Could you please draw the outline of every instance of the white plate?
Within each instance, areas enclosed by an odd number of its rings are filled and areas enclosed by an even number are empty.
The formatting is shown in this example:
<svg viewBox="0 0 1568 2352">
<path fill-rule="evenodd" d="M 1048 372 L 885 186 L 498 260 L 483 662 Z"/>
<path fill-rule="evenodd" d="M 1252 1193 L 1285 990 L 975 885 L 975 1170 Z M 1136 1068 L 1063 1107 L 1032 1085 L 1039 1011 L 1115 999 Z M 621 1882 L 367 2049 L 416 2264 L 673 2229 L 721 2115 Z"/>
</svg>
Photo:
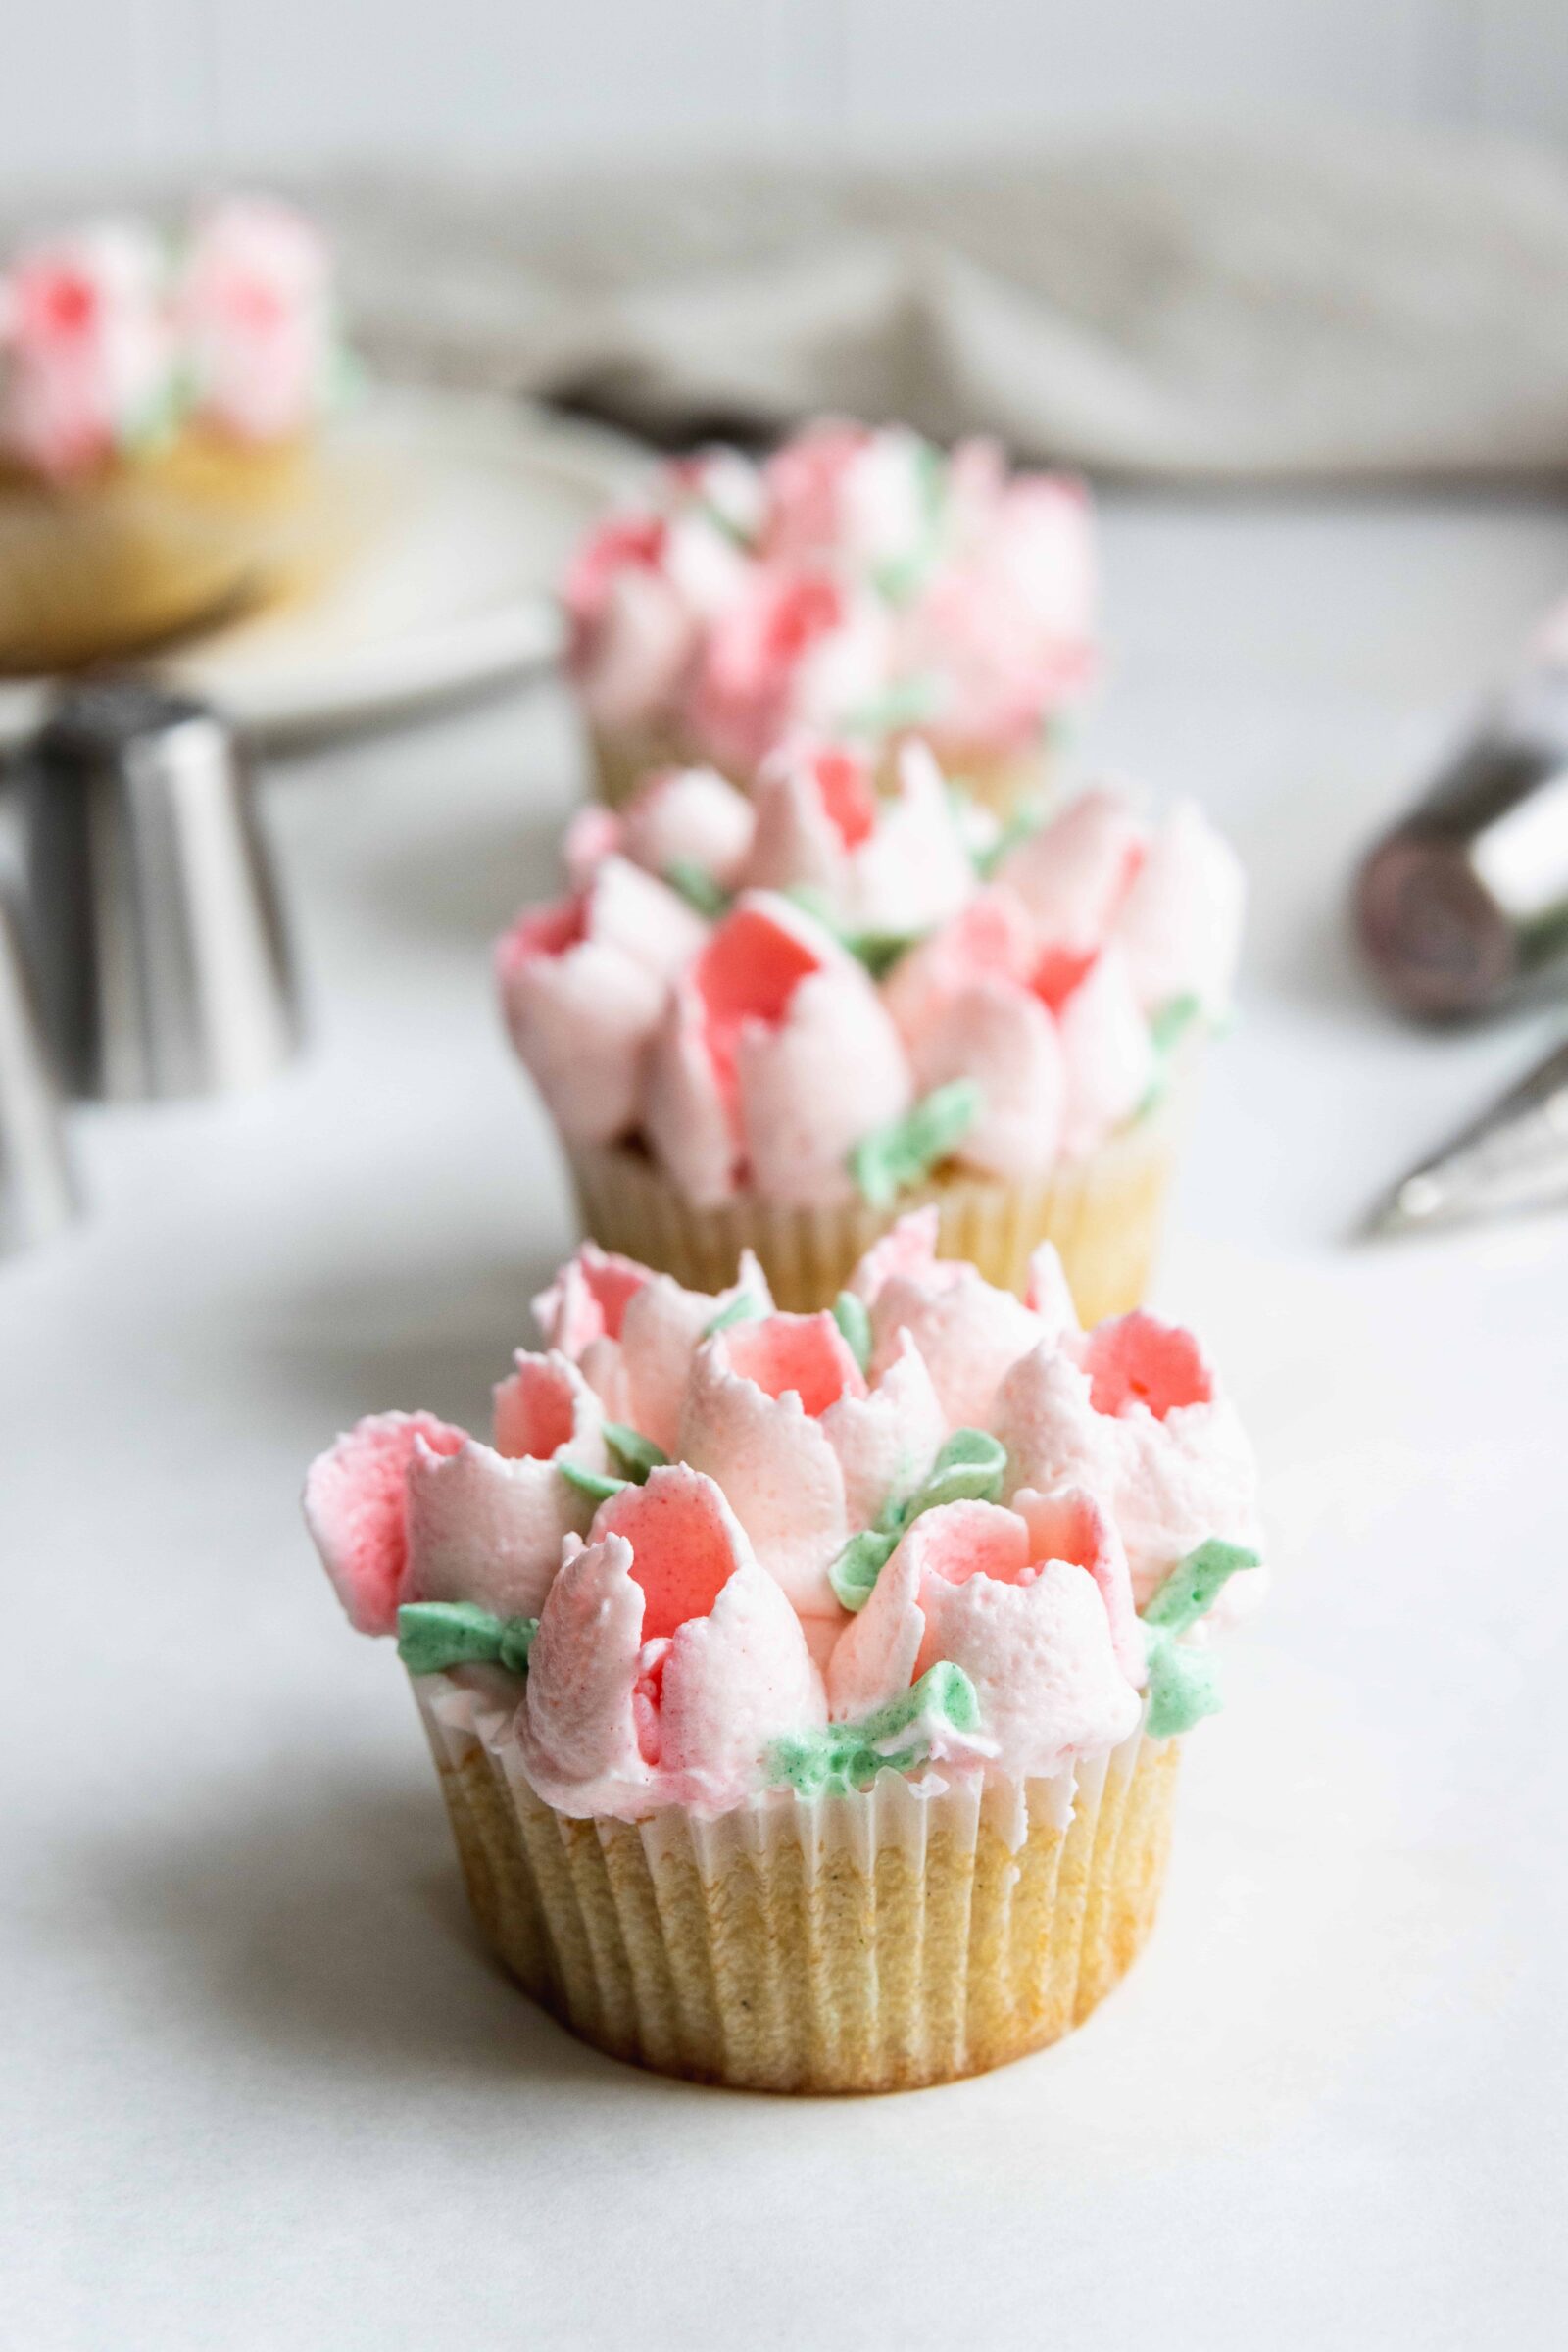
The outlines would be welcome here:
<svg viewBox="0 0 1568 2352">
<path fill-rule="evenodd" d="M 607 500 L 631 490 L 648 468 L 645 457 L 610 432 L 558 418 L 520 403 L 446 391 L 380 390 L 336 430 L 344 455 L 395 484 L 397 513 L 333 578 L 308 598 L 218 630 L 155 665 L 159 676 L 219 705 L 244 729 L 269 743 L 388 718 L 430 701 L 490 684 L 547 662 L 559 648 L 559 620 L 550 592 L 575 537 Z M 0 742 L 15 742 L 35 725 L 49 695 L 47 680 L 0 683 Z"/>
</svg>

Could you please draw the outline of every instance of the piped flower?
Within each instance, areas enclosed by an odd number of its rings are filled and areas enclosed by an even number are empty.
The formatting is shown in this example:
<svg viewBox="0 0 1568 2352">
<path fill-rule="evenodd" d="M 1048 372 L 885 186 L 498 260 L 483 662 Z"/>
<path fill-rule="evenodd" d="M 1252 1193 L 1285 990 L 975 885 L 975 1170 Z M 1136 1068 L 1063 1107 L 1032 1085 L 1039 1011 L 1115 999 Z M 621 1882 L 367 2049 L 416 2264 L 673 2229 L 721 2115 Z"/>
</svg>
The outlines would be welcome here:
<svg viewBox="0 0 1568 2352">
<path fill-rule="evenodd" d="M 696 1351 L 679 1438 L 680 1456 L 719 1482 L 760 1559 L 804 1617 L 835 1618 L 841 1608 L 828 1572 L 854 1527 L 871 1526 L 891 1503 L 913 1491 L 928 1470 L 945 1434 L 941 1407 L 917 1349 L 906 1343 L 877 1381 L 869 1385 L 832 1313 L 779 1314 L 719 1329 Z"/>
<path fill-rule="evenodd" d="M 698 954 L 706 927 L 675 892 L 619 857 L 603 859 L 588 884 L 564 901 L 526 912 L 498 944 L 497 972 L 509 1030 L 563 1133 L 573 1142 L 602 1143 L 619 1136 L 635 1123 L 640 1105 L 645 1065 L 675 974 Z"/>
<path fill-rule="evenodd" d="M 750 801 L 711 767 L 662 769 L 650 775 L 618 813 L 596 805 L 581 808 L 568 829 L 564 851 L 568 871 L 579 885 L 587 881 L 604 858 L 616 853 L 674 887 L 692 904 L 707 889 L 710 905 L 720 903 L 737 884 L 752 851 L 757 816 Z"/>
<path fill-rule="evenodd" d="M 330 403 L 337 356 L 329 251 L 317 228 L 294 208 L 269 197 L 233 196 L 212 207 L 198 222 L 182 270 L 176 300 L 195 411 L 205 423 L 244 444 L 282 442 L 311 428 Z"/>
<path fill-rule="evenodd" d="M 546 1800 L 567 1814 L 630 1813 L 672 1801 L 714 1812 L 738 1801 L 754 1783 L 766 1753 L 784 1734 L 824 1720 L 822 1689 L 799 1621 L 778 1587 L 757 1564 L 746 1536 L 716 1484 L 689 1467 L 670 1465 L 603 1504 L 585 1545 L 572 1545 L 540 1614 L 517 1730 L 529 1781 Z"/>
<path fill-rule="evenodd" d="M 87 475 L 167 424 L 173 403 L 173 348 L 164 254 L 153 234 L 133 222 L 110 220 L 24 252 L 14 263 L 0 291 L 0 356 L 4 362 L 0 413 L 0 443 L 20 463 L 53 482 Z"/>
<path fill-rule="evenodd" d="M 746 1182 L 764 1198 L 790 1203 L 830 1200 L 849 1192 L 848 1153 L 861 1138 L 907 1106 L 909 1072 L 897 1034 L 864 969 L 800 908 L 768 893 L 749 893 L 716 928 L 678 983 L 654 1046 L 647 1091 L 645 1127 L 656 1154 L 689 1198 L 704 1206 L 725 1200 Z"/>
<path fill-rule="evenodd" d="M 673 1453 L 678 1441 L 683 1400 L 696 1348 L 717 1323 L 770 1315 L 773 1302 L 762 1270 L 750 1250 L 743 1252 L 736 1284 L 713 1296 L 686 1290 L 671 1278 L 601 1250 L 590 1240 L 559 1273 L 554 1284 L 533 1300 L 533 1312 L 548 1343 L 578 1364 L 611 1420 L 629 1426 L 666 1453 Z"/>
<path fill-rule="evenodd" d="M 1002 1381 L 1011 1366 L 1045 1340 L 1078 1330 L 1056 1253 L 1048 1243 L 1035 1255 L 1028 1303 L 987 1282 L 970 1263 L 937 1257 L 939 1214 L 934 1204 L 904 1216 L 857 1266 L 849 1287 L 867 1307 L 871 1339 L 870 1370 L 875 1378 L 893 1359 L 904 1334 L 912 1340 L 928 1369 L 950 1427 L 984 1427 Z"/>
<path fill-rule="evenodd" d="M 1124 1553 L 1114 1527 L 1089 1494 L 1072 1488 L 1048 1496 L 1026 1494 L 1011 1510 L 983 1501 L 956 1501 L 916 1519 L 882 1571 L 863 1609 L 838 1638 L 827 1671 L 831 1717 L 856 1718 L 886 1704 L 944 1659 L 962 1669 L 977 1696 L 979 1729 L 1008 1759 L 1007 1769 L 1019 1777 L 1051 1776 L 1084 1753 L 1102 1753 L 1129 1735 L 1139 1719 L 1143 1661 Z"/>
<path fill-rule="evenodd" d="M 1137 1312 L 1100 1325 L 1074 1345 L 1039 1348 L 1012 1367 L 1001 1386 L 991 1426 L 1007 1449 L 1010 1481 L 1017 1488 L 1051 1489 L 1064 1482 L 1081 1483 L 1099 1495 L 1121 1531 L 1139 1602 L 1144 1603 L 1179 1559 L 1210 1536 L 1250 1548 L 1256 1540 L 1255 1464 L 1239 1419 L 1191 1333 Z"/>
<path fill-rule="evenodd" d="M 872 757 L 847 744 L 788 743 L 762 764 L 754 788 L 758 827 L 744 877 L 754 887 L 808 892 L 837 930 L 886 957 L 957 910 L 975 890 L 973 868 L 952 799 L 927 747 L 907 742 L 898 754 L 893 791 L 879 794 Z"/>
<path fill-rule="evenodd" d="M 494 1448 L 427 1413 L 389 1413 L 365 1418 L 312 1464 L 306 1483 L 304 1512 L 325 1567 L 354 1627 L 380 1636 L 395 1631 L 399 1604 L 416 1601 L 471 1601 L 503 1617 L 535 1615 L 559 1564 L 564 1537 L 586 1528 L 594 1505 L 564 1472 L 565 1463 L 602 1471 L 608 1461 L 599 1402 L 564 1356 L 518 1353 L 513 1374 L 496 1391 Z"/>
<path fill-rule="evenodd" d="M 831 735 L 881 693 L 888 673 L 890 629 L 887 615 L 875 597 L 829 564 L 769 562 L 751 565 L 737 581 L 734 599 L 713 614 L 704 636 L 685 705 L 685 721 L 693 737 L 729 772 L 748 777 L 782 737 L 796 727 Z"/>
</svg>

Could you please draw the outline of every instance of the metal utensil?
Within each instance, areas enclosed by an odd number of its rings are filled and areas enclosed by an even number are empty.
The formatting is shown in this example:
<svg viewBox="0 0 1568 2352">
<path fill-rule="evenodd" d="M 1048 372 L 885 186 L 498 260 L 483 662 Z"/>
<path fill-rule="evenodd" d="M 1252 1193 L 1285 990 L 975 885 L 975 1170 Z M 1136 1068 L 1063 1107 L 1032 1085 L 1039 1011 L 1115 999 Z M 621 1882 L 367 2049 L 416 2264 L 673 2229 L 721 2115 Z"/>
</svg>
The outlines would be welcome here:
<svg viewBox="0 0 1568 2352">
<path fill-rule="evenodd" d="M 1381 986 L 1403 1010 L 1438 1019 L 1489 1012 L 1551 980 L 1568 984 L 1568 664 L 1560 655 L 1529 668 L 1495 700 L 1478 732 L 1465 743 L 1414 808 L 1368 853 L 1357 878 L 1353 906 L 1362 942 Z"/>
<path fill-rule="evenodd" d="M 1568 1204 L 1568 1043 L 1567 1039 L 1444 1147 L 1415 1165 L 1375 1208 L 1365 1228 L 1369 1238 L 1426 1232 L 1501 1215 Z"/>
<path fill-rule="evenodd" d="M 122 1101 L 233 1090 L 257 1084 L 289 1058 L 299 1039 L 295 997 L 270 866 L 256 822 L 249 775 L 231 731 L 203 704 L 127 678 L 78 684 L 64 695 L 24 760 L 22 793 L 30 918 L 42 1013 L 63 1081 L 74 1093 Z"/>
<path fill-rule="evenodd" d="M 0 891 L 0 1256 L 47 1239 L 74 1219 L 78 1205 L 63 1136 L 58 1091 L 47 1054 L 17 910 L 8 893 Z"/>
</svg>

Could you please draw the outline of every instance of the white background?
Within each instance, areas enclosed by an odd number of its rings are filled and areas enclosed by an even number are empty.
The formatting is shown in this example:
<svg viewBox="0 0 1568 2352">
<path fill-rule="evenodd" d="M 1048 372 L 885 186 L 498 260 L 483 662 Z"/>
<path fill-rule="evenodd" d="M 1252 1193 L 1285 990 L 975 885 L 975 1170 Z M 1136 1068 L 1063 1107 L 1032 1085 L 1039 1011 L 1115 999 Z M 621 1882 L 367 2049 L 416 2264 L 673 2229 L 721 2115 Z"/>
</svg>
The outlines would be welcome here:
<svg viewBox="0 0 1568 2352">
<path fill-rule="evenodd" d="M 1568 11 L 1554 0 L 9 0 L 0 86 L 0 182 L 170 167 L 214 171 L 270 161 L 304 165 L 395 154 L 515 166 L 722 146 L 784 153 L 974 144 L 1133 115 L 1201 115 L 1249 123 L 1282 109 L 1568 132 Z"/>
<path fill-rule="evenodd" d="M 1568 1940 L 1562 1401 L 1568 1393 L 1568 1216 L 1422 1245 L 1348 1248 L 1345 1230 L 1379 1186 L 1535 1050 L 1540 1027 L 1413 1039 L 1367 997 L 1342 931 L 1348 865 L 1481 681 L 1568 576 L 1568 513 L 1485 500 L 1246 503 L 1119 498 L 1105 509 L 1109 620 L 1117 673 L 1099 743 L 1160 786 L 1200 790 L 1248 858 L 1254 893 L 1239 1027 L 1214 1057 L 1158 1296 L 1204 1331 L 1257 1437 L 1276 1572 L 1267 1609 L 1228 1654 L 1229 1707 L 1190 1740 L 1172 1878 L 1157 1934 L 1126 1984 L 1063 2047 L 971 2083 L 875 2101 L 766 2100 L 662 2082 L 582 2049 L 525 2002 L 477 1950 L 415 1712 L 391 1650 L 347 1632 L 303 1535 L 296 1496 L 307 1456 L 360 1410 L 416 1403 L 474 1421 L 569 1230 L 558 1155 L 499 1035 L 486 946 L 520 896 L 545 889 L 577 769 L 562 705 L 548 692 L 278 768 L 267 798 L 313 992 L 314 1045 L 297 1068 L 248 1101 L 96 1114 L 81 1125 L 94 1215 L 61 1245 L 0 1267 L 0 1558 L 7 1573 L 0 1952 L 8 2056 L 0 2073 L 0 2339 L 26 2352 L 1023 2352 L 1117 2344 L 1179 2352 L 1559 2352 L 1567 2291 L 1564 1953 Z"/>
</svg>

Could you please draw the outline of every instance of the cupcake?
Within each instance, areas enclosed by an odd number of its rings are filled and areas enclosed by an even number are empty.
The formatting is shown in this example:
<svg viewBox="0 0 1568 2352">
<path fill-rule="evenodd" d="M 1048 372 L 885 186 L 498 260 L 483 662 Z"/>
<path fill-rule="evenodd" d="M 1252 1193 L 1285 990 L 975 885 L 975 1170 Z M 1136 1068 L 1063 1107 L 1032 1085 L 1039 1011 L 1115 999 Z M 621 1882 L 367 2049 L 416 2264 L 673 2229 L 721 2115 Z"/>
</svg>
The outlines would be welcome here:
<svg viewBox="0 0 1568 2352">
<path fill-rule="evenodd" d="M 356 1628 L 397 1638 L 433 1751 L 474 1914 L 498 1955 L 532 1997 L 598 2048 L 666 2074 L 777 2092 L 881 2091 L 952 2080 L 1040 2049 L 1083 2021 L 1127 1969 L 1151 1931 L 1165 1866 L 1182 1735 L 1219 1703 L 1210 1626 L 1256 1578 L 1255 1474 L 1245 1435 L 1195 1339 L 1141 1313 L 1080 1331 L 1049 1249 L 1039 1253 L 1030 1305 L 932 1254 L 928 1220 L 904 1221 L 860 1265 L 834 1312 L 778 1312 L 754 1262 L 728 1292 L 704 1297 L 632 1263 L 585 1249 L 537 1304 L 550 1349 L 520 1354 L 496 1393 L 493 1445 L 421 1412 L 363 1420 L 311 1467 L 304 1507 L 325 1566 Z"/>
<path fill-rule="evenodd" d="M 807 428 L 760 466 L 732 450 L 716 449 L 664 466 L 646 508 L 612 516 L 583 543 L 563 584 L 569 628 L 568 668 L 591 736 L 600 797 L 618 806 L 652 765 L 708 763 L 745 787 L 783 737 L 803 729 L 882 749 L 917 729 L 975 796 L 1004 810 L 1040 793 L 1053 744 L 1093 674 L 1095 583 L 1088 495 L 1078 481 L 1046 474 L 1010 475 L 993 444 L 971 440 L 945 454 L 907 430 L 826 421 Z"/>
<path fill-rule="evenodd" d="M 0 284 L 0 667 L 16 672 L 55 669 L 137 649 L 299 580 L 328 554 L 335 525 L 309 458 L 340 366 L 325 250 L 312 226 L 286 207 L 260 199 L 230 199 L 198 220 L 178 257 L 140 222 L 98 222 L 19 254 Z"/>
<path fill-rule="evenodd" d="M 946 1256 L 969 1259 L 992 1281 L 1022 1293 L 1040 1241 L 1056 1245 L 1081 1314 L 1094 1321 L 1138 1303 L 1147 1285 L 1183 1109 L 1202 1038 L 1224 1016 L 1239 940 L 1244 888 L 1235 856 L 1189 804 L 1150 825 L 1117 790 L 1092 789 L 1051 819 L 1004 831 L 947 788 L 925 745 L 902 747 L 891 791 L 880 790 L 869 752 L 799 742 L 764 762 L 749 799 L 712 770 L 668 770 L 646 781 L 622 810 L 586 809 L 567 835 L 568 895 L 522 915 L 498 948 L 499 986 L 511 1036 L 564 1138 L 585 1229 L 604 1249 L 662 1268 L 695 1291 L 722 1288 L 750 1249 L 781 1304 L 799 1311 L 830 1304 L 868 1247 L 908 1207 L 930 1204 Z"/>
</svg>

